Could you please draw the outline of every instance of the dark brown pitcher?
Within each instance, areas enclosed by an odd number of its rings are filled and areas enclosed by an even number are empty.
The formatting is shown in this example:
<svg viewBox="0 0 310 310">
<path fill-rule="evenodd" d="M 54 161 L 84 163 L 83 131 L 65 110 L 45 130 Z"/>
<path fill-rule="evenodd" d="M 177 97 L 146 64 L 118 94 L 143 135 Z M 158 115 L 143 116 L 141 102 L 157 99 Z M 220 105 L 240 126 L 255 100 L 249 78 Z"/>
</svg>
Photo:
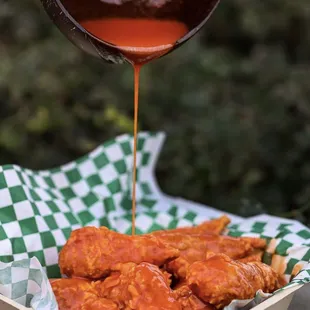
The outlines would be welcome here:
<svg viewBox="0 0 310 310">
<path fill-rule="evenodd" d="M 220 0 L 41 0 L 47 13 L 60 30 L 77 46 L 84 51 L 92 55 L 100 58 L 109 63 L 122 63 L 126 61 L 132 62 L 124 52 L 116 45 L 96 36 L 82 27 L 83 21 L 101 18 L 149 18 L 161 20 L 174 20 L 182 22 L 187 26 L 188 32 L 177 40 L 174 44 L 173 47 L 160 55 L 156 55 L 152 58 L 158 58 L 180 46 L 198 32 L 205 23 Z M 141 59 L 137 59 L 137 62 L 144 62 L 141 55 Z M 131 36 L 135 36 L 134 32 Z"/>
</svg>

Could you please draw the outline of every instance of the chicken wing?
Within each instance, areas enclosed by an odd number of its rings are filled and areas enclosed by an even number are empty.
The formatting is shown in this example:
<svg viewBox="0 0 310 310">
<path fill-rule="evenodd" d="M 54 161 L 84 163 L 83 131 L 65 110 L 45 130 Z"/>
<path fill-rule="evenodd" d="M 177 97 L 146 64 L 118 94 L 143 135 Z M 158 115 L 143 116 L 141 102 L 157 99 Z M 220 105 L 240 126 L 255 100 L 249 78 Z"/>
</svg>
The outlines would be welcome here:
<svg viewBox="0 0 310 310">
<path fill-rule="evenodd" d="M 80 279 L 61 279 L 50 281 L 50 282 L 58 304 L 59 310 L 119 310 L 118 306 L 112 301 L 100 296 L 98 290 L 96 286 L 96 282 L 92 282 L 88 280 Z"/>
<path fill-rule="evenodd" d="M 115 271 L 98 286 L 101 295 L 113 301 L 118 305 L 119 309 L 150 310 L 182 310 L 181 304 L 176 299 L 172 290 L 169 285 L 169 276 L 161 272 L 161 270 L 156 266 L 147 263 L 135 264 L 129 263 L 127 264 L 120 264 L 115 267 Z"/>
<path fill-rule="evenodd" d="M 243 258 L 237 260 L 243 263 L 254 262 L 262 262 L 264 252 L 261 250 L 255 250 L 247 256 Z"/>
<path fill-rule="evenodd" d="M 206 221 L 199 225 L 194 227 L 185 227 L 169 230 L 161 230 L 153 232 L 151 233 L 154 235 L 159 236 L 169 234 L 179 233 L 186 234 L 198 234 L 209 233 L 218 234 L 222 233 L 227 226 L 230 222 L 230 220 L 228 217 L 224 215 L 216 219 L 208 221 Z"/>
<path fill-rule="evenodd" d="M 235 299 L 249 299 L 254 297 L 256 292 L 261 289 L 267 293 L 271 293 L 280 288 L 282 283 L 280 276 L 269 266 L 259 262 L 243 263 L 234 261 L 224 254 L 216 254 L 204 261 L 194 263 L 189 268 L 186 281 L 196 296 L 205 302 L 215 305 L 217 309 L 221 309 Z"/>
<path fill-rule="evenodd" d="M 62 273 L 70 277 L 80 277 L 92 279 L 99 279 L 107 276 L 116 264 L 121 263 L 133 262 L 138 264 L 142 262 L 147 262 L 159 266 L 179 256 L 179 251 L 171 247 L 164 243 L 155 236 L 151 235 L 137 236 L 132 236 L 116 233 L 104 227 L 99 228 L 91 227 L 85 227 L 74 231 L 60 253 L 59 260 L 59 265 Z"/>
<path fill-rule="evenodd" d="M 140 310 L 182 310 L 181 304 L 177 299 L 169 285 L 169 275 L 162 272 L 157 266 L 147 263 L 142 263 L 138 265 L 131 263 L 121 264 L 116 265 L 111 275 L 104 280 L 94 281 L 76 278 L 72 279 L 62 279 L 50 281 L 59 306 L 60 310 L 121 310 L 129 309 Z"/>
<path fill-rule="evenodd" d="M 197 297 L 196 297 L 186 283 L 180 283 L 179 285 L 175 287 L 174 292 L 175 295 L 180 304 L 181 302 L 182 310 L 214 310 L 216 309 L 213 305 L 207 304 L 203 302 Z"/>
<path fill-rule="evenodd" d="M 255 252 L 256 247 L 265 248 L 266 244 L 265 240 L 254 238 L 236 238 L 205 233 L 200 235 L 177 233 L 173 234 L 170 233 L 166 234 L 162 234 L 158 236 L 160 240 L 170 247 L 180 250 L 180 256 L 176 259 L 166 264 L 165 267 L 168 271 L 178 278 L 184 279 L 186 275 L 186 271 L 190 264 L 195 263 L 193 262 L 204 260 L 207 252 L 218 253 L 223 253 L 234 259 L 240 259 L 248 256 Z"/>
<path fill-rule="evenodd" d="M 255 237 L 242 237 L 241 236 L 242 240 L 248 241 L 254 249 L 265 249 L 267 245 L 266 239 Z"/>
</svg>

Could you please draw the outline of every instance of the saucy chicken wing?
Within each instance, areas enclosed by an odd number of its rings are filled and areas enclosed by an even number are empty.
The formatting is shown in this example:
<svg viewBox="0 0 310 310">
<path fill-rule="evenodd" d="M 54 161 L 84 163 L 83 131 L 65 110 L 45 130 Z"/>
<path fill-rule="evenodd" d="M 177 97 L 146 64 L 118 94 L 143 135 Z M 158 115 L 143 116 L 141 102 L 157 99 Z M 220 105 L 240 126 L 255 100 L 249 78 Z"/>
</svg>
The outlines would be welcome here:
<svg viewBox="0 0 310 310">
<path fill-rule="evenodd" d="M 181 233 L 184 234 L 200 234 L 209 233 L 218 234 L 222 233 L 227 226 L 231 221 L 228 217 L 224 215 L 219 218 L 212 220 L 206 221 L 201 224 L 194 227 L 183 227 L 175 229 L 169 230 L 161 230 L 153 232 L 151 233 L 154 235 L 159 236 L 169 234 Z"/>
<path fill-rule="evenodd" d="M 118 306 L 112 301 L 100 296 L 97 287 L 97 283 L 82 279 L 60 279 L 51 281 L 51 285 L 56 298 L 58 304 L 59 310 L 119 310 Z"/>
<path fill-rule="evenodd" d="M 147 262 L 159 266 L 179 256 L 179 251 L 162 242 L 160 239 L 153 235 L 133 236 L 126 235 L 114 232 L 104 227 L 99 228 L 91 227 L 86 227 L 74 231 L 60 253 L 59 260 L 59 265 L 62 273 L 70 277 L 80 277 L 92 279 L 99 279 L 108 275 L 116 264 L 132 262 L 138 264 L 142 262 Z"/>
<path fill-rule="evenodd" d="M 214 310 L 216 309 L 213 305 L 207 304 L 202 301 L 197 297 L 196 297 L 186 283 L 181 283 L 175 287 L 174 292 L 175 295 L 177 300 L 178 300 L 182 307 L 182 310 Z"/>
<path fill-rule="evenodd" d="M 222 253 L 227 255 L 233 259 L 240 259 L 253 254 L 257 248 L 261 249 L 265 248 L 266 244 L 265 240 L 254 238 L 236 238 L 205 233 L 200 235 L 177 233 L 172 234 L 162 234 L 158 236 L 160 240 L 169 246 L 179 250 L 180 256 L 174 260 L 166 264 L 165 267 L 168 272 L 172 273 L 175 277 L 183 279 L 186 277 L 186 270 L 193 262 L 204 260 L 208 252 L 217 253 Z"/>
<path fill-rule="evenodd" d="M 181 304 L 176 299 L 172 290 L 169 285 L 170 281 L 168 275 L 164 273 L 156 266 L 147 263 L 135 264 L 129 263 L 127 264 L 119 264 L 113 273 L 101 283 L 99 287 L 100 295 L 104 296 L 117 304 L 119 309 L 150 310 L 182 310 Z"/>
<path fill-rule="evenodd" d="M 158 267 L 152 264 L 144 263 L 137 265 L 133 263 L 121 264 L 115 266 L 115 270 L 105 280 L 93 281 L 85 279 L 62 279 L 50 281 L 59 306 L 60 310 L 144 310 L 182 310 L 181 304 L 177 299 L 169 285 L 169 275 L 160 271 Z"/>
<path fill-rule="evenodd" d="M 254 262 L 262 262 L 264 252 L 261 250 L 254 250 L 252 253 L 247 256 L 243 258 L 237 260 L 243 263 Z"/>
<path fill-rule="evenodd" d="M 249 299 L 254 297 L 256 292 L 260 289 L 267 293 L 271 293 L 280 288 L 282 282 L 280 276 L 269 266 L 259 262 L 242 263 L 237 261 L 234 261 L 224 254 L 216 254 L 203 261 L 194 263 L 189 267 L 186 281 L 195 295 L 205 302 L 215 305 L 217 309 L 221 309 L 235 299 Z"/>
</svg>

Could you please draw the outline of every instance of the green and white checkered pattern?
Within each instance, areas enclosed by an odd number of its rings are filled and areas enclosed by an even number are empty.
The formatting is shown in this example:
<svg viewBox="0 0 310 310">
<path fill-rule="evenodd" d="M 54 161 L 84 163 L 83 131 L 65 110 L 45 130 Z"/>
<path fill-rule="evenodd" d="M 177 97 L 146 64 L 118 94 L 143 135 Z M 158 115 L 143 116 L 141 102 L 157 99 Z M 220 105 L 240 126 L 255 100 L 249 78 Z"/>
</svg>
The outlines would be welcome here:
<svg viewBox="0 0 310 310">
<path fill-rule="evenodd" d="M 27 259 L 10 263 L 0 263 L 0 294 L 4 295 L 16 302 L 27 307 L 31 307 L 37 310 L 56 310 L 58 309 L 56 300 L 53 293 L 48 279 L 40 263 L 35 257 L 31 259 Z"/>
<path fill-rule="evenodd" d="M 129 135 L 123 135 L 103 144 L 91 153 L 76 161 L 55 169 L 44 171 L 33 171 L 10 165 L 0 167 L 0 259 L 4 263 L 37 257 L 50 278 L 59 277 L 58 254 L 68 238 L 72 230 L 86 225 L 105 226 L 123 233 L 131 233 L 131 189 L 133 153 L 133 138 Z M 160 229 L 165 229 L 198 224 L 205 220 L 217 217 L 224 213 L 177 197 L 171 197 L 161 193 L 154 176 L 155 165 L 164 140 L 164 134 L 139 133 L 137 164 L 138 168 L 137 197 L 137 213 L 136 224 L 138 233 L 144 233 Z M 297 283 L 310 282 L 308 273 L 310 268 L 307 264 L 310 259 L 310 230 L 296 222 L 263 215 L 246 220 L 230 214 L 232 221 L 229 234 L 233 236 L 247 235 L 264 237 L 274 245 L 274 251 L 270 254 L 266 253 L 265 262 L 270 264 L 272 255 L 283 255 L 286 265 L 286 275 L 288 279 L 297 263 L 303 270 L 296 279 Z"/>
</svg>

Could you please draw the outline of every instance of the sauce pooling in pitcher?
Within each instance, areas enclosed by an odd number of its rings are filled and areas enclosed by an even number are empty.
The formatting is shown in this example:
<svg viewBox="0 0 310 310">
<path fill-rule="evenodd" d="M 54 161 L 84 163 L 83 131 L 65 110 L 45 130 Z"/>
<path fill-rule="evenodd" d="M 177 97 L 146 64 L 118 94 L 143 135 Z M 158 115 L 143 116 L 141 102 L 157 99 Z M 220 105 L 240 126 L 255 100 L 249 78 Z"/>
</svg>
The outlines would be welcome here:
<svg viewBox="0 0 310 310">
<path fill-rule="evenodd" d="M 134 88 L 134 151 L 132 189 L 132 234 L 135 234 L 136 198 L 136 171 L 137 143 L 139 95 L 139 84 L 140 70 L 142 66 L 153 59 L 160 57 L 170 51 L 178 40 L 188 33 L 188 28 L 184 23 L 172 20 L 148 19 L 118 18 L 105 18 L 93 20 L 83 21 L 80 23 L 87 31 L 99 39 L 117 47 L 124 54 L 134 67 L 134 75 L 135 79 Z"/>
<path fill-rule="evenodd" d="M 157 58 L 163 55 L 173 48 L 176 42 L 188 32 L 187 26 L 181 22 L 172 20 L 146 19 L 122 18 L 104 18 L 104 19 L 84 21 L 80 23 L 86 30 L 101 40 L 116 46 L 118 49 L 122 51 L 127 58 L 133 65 L 144 64 L 155 58 Z"/>
</svg>

